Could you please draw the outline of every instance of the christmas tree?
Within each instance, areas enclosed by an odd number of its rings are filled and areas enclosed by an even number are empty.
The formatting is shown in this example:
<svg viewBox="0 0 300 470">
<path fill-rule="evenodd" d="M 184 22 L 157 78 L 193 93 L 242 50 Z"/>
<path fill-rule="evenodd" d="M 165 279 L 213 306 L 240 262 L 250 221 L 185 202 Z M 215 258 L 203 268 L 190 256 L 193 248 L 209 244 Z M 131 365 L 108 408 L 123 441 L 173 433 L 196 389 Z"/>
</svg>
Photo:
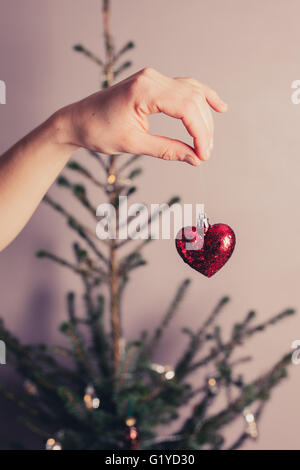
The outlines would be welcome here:
<svg viewBox="0 0 300 470">
<path fill-rule="evenodd" d="M 237 449 L 248 439 L 255 439 L 258 434 L 257 424 L 273 389 L 286 375 L 287 366 L 291 363 L 291 354 L 286 354 L 262 375 L 249 382 L 236 372 L 237 366 L 252 359 L 244 356 L 233 360 L 233 355 L 251 337 L 295 312 L 290 308 L 264 322 L 255 323 L 255 312 L 250 311 L 240 323 L 233 325 L 231 335 L 225 340 L 218 324 L 220 316 L 230 299 L 224 296 L 196 332 L 186 328 L 182 331 L 188 338 L 187 346 L 177 363 L 171 366 L 154 363 L 152 357 L 177 312 L 189 286 L 190 280 L 183 281 L 153 334 L 143 332 L 135 341 L 125 342 L 122 336 L 120 308 L 124 291 L 130 279 L 131 272 L 145 264 L 143 248 L 153 240 L 101 240 L 60 202 L 47 195 L 44 200 L 63 218 L 76 237 L 73 247 L 74 257 L 72 261 L 47 251 L 39 251 L 36 256 L 51 260 L 75 273 L 81 279 L 83 287 L 83 312 L 74 291 L 67 294 L 67 319 L 59 328 L 69 341 L 69 346 L 24 345 L 0 323 L 0 339 L 6 343 L 8 361 L 24 380 L 24 392 L 17 394 L 0 385 L 0 393 L 19 408 L 21 423 L 43 439 L 47 450 L 69 449 Z M 74 160 L 68 164 L 68 170 L 79 176 L 81 181 L 75 184 L 69 180 L 69 173 L 58 178 L 57 184 L 70 192 L 86 211 L 96 218 L 96 209 L 89 197 L 84 182 L 101 189 L 108 202 L 114 206 L 118 215 L 120 195 L 131 196 L 136 190 L 134 181 L 142 171 L 136 164 L 142 156 L 104 156 L 88 151 L 89 156 L 98 162 L 102 180 L 88 168 Z M 98 65 L 104 78 L 102 88 L 108 87 L 132 64 L 123 58 L 135 45 L 130 41 L 117 52 L 111 36 L 109 0 L 103 0 L 104 35 L 106 55 L 104 61 L 81 44 L 74 46 L 75 51 L 84 55 Z M 233 442 L 226 442 L 226 428 L 238 419 L 244 419 L 244 429 Z M 191 404 L 188 415 L 178 420 L 182 407 Z M 201 385 L 196 388 L 191 385 L 190 376 L 195 373 Z M 128 243 L 128 253 L 121 258 L 119 249 Z M 177 203 L 179 198 L 173 196 L 167 205 Z M 171 433 L 165 431 L 174 422 L 175 431 Z M 214 404 L 224 396 L 217 412 Z M 105 321 L 108 314 L 110 318 L 110 329 Z"/>
</svg>

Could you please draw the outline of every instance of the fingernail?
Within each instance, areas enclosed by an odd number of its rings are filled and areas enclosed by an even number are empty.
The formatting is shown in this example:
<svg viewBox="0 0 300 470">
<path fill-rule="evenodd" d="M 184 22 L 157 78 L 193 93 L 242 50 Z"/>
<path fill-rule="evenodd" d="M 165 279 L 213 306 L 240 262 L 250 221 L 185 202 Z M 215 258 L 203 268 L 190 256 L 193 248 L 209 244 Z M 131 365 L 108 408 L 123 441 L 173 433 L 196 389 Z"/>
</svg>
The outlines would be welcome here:
<svg viewBox="0 0 300 470">
<path fill-rule="evenodd" d="M 197 158 L 190 155 L 186 155 L 184 161 L 194 166 L 199 166 L 200 164 L 200 160 Z"/>
<path fill-rule="evenodd" d="M 214 142 L 213 143 L 213 139 L 211 139 L 209 147 L 209 150 L 212 151 Z"/>
</svg>

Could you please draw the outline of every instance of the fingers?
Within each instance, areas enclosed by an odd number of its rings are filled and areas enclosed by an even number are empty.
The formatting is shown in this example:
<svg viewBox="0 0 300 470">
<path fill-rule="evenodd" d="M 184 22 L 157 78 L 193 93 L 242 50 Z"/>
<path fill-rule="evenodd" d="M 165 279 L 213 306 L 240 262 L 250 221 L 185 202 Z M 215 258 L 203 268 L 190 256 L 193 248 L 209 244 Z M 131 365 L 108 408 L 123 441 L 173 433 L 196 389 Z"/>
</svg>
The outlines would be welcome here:
<svg viewBox="0 0 300 470">
<path fill-rule="evenodd" d="M 169 87 L 158 99 L 158 107 L 160 111 L 172 117 L 181 119 L 188 132 L 193 138 L 194 150 L 199 159 L 206 160 L 209 158 L 213 143 L 213 123 L 211 114 L 204 95 L 198 90 L 191 86 L 177 81 L 173 80 Z"/>
<path fill-rule="evenodd" d="M 188 132 L 193 138 L 194 147 L 196 155 L 202 160 L 207 160 L 210 156 L 211 151 L 212 147 L 213 137 L 213 128 L 210 122 L 210 119 L 203 105 L 195 102 L 195 104 L 192 103 L 187 106 L 183 113 L 182 121 Z"/>
<path fill-rule="evenodd" d="M 228 106 L 219 96 L 216 92 L 208 87 L 209 86 L 204 85 L 204 88 L 206 99 L 210 106 L 216 111 L 222 113 L 226 112 L 228 108 Z"/>
<path fill-rule="evenodd" d="M 228 106 L 220 97 L 217 92 L 206 85 L 193 78 L 177 78 L 175 79 L 189 84 L 203 91 L 204 94 L 209 105 L 216 111 L 222 113 L 227 111 L 228 107 Z"/>
<path fill-rule="evenodd" d="M 144 154 L 170 161 L 182 161 L 194 166 L 199 166 L 201 163 L 197 155 L 190 146 L 178 140 L 172 139 L 166 137 L 153 135 L 148 133 L 141 132 L 136 141 L 134 153 Z"/>
<path fill-rule="evenodd" d="M 193 139 L 194 149 L 182 142 L 157 136 L 151 136 L 147 131 L 143 142 L 144 148 L 140 152 L 166 159 L 186 161 L 196 165 L 199 163 L 195 159 L 205 160 L 209 159 L 213 144 L 214 125 L 211 108 L 219 112 L 226 112 L 227 106 L 221 99 L 214 90 L 192 78 L 178 78 L 174 79 L 167 77 L 152 69 L 144 69 L 136 75 L 135 104 L 135 109 L 137 109 L 139 118 L 146 115 L 160 112 L 177 119 L 181 119 L 186 129 Z"/>
</svg>

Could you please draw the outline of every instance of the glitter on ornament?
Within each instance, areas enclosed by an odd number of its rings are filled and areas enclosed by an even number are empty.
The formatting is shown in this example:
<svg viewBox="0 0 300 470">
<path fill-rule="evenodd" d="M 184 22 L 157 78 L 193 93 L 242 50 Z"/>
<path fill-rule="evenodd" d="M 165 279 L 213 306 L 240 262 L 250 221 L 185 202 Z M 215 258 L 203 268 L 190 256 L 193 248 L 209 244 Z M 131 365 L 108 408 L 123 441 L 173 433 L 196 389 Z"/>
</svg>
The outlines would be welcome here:
<svg viewBox="0 0 300 470">
<path fill-rule="evenodd" d="M 204 226 L 190 227 L 185 227 L 180 230 L 176 237 L 176 247 L 178 252 L 181 257 L 189 266 L 208 277 L 212 276 L 221 269 L 231 256 L 235 247 L 236 240 L 234 232 L 227 224 L 218 223 L 210 226 L 206 218 Z"/>
</svg>

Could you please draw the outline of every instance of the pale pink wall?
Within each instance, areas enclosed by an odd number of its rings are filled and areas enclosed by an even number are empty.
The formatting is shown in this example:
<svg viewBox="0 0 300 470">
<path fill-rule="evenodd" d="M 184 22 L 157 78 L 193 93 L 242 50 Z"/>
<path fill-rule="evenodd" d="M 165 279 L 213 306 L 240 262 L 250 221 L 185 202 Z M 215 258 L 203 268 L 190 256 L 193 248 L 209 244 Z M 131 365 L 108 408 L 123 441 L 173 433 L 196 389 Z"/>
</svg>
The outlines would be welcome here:
<svg viewBox="0 0 300 470">
<path fill-rule="evenodd" d="M 148 247 L 146 253 L 151 264 L 134 275 L 125 299 L 125 328 L 129 336 L 158 320 L 180 280 L 186 277 L 192 278 L 193 284 L 158 359 L 172 364 L 179 351 L 181 325 L 197 326 L 223 294 L 229 294 L 233 300 L 224 317 L 224 325 L 240 320 L 248 309 L 257 309 L 262 320 L 286 307 L 299 307 L 299 203 L 300 143 L 299 138 L 300 106 L 291 104 L 291 81 L 299 79 L 300 5 L 299 0 L 254 0 L 250 2 L 245 0 L 167 0 L 114 0 L 113 5 L 113 28 L 118 46 L 132 38 L 138 46 L 130 55 L 134 62 L 132 72 L 149 65 L 171 76 L 193 76 L 217 89 L 230 106 L 227 116 L 216 116 L 215 149 L 211 160 L 197 169 L 181 164 L 145 159 L 145 174 L 140 180 L 139 201 L 162 202 L 175 193 L 181 195 L 184 202 L 204 202 L 212 222 L 225 222 L 233 227 L 237 236 L 237 247 L 229 264 L 215 278 L 207 279 L 188 268 L 177 256 L 172 241 L 159 241 Z M 81 42 L 98 52 L 101 40 L 100 0 L 0 0 L 0 78 L 7 82 L 7 104 L 0 106 L 0 152 L 60 106 L 96 90 L 99 82 L 97 68 L 71 50 L 73 43 Z M 32 257 L 39 247 L 70 255 L 69 240 L 64 223 L 46 207 L 40 207 L 26 228 L 13 244 L 0 256 L 1 312 L 9 326 L 25 340 L 55 340 L 57 323 L 64 317 L 64 291 L 78 286 L 66 271 Z M 291 366 L 289 379 L 276 390 L 261 423 L 259 443 L 246 445 L 252 449 L 300 448 L 298 427 L 300 416 L 299 401 L 300 367 Z M 300 337 L 300 319 L 294 318 L 250 342 L 246 352 L 254 355 L 256 361 L 245 367 L 249 378 L 265 369 L 290 349 L 291 342 Z M 188 139 L 180 123 L 155 118 L 152 131 Z"/>
</svg>

